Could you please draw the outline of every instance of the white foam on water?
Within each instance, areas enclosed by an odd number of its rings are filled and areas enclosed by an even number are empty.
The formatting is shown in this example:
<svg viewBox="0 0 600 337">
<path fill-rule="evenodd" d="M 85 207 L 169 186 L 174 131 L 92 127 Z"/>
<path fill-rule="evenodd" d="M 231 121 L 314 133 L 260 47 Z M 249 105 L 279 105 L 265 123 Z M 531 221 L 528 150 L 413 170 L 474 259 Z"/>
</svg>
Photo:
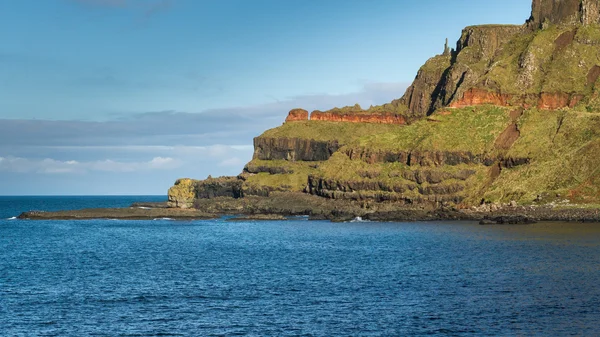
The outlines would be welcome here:
<svg viewBox="0 0 600 337">
<path fill-rule="evenodd" d="M 171 218 L 166 218 L 167 217 L 163 218 L 156 218 L 152 220 L 157 221 L 162 220 L 167 221 L 171 221 L 175 220 Z"/>
<path fill-rule="evenodd" d="M 18 218 L 15 216 L 12 217 L 7 219 L 8 220 L 15 220 Z"/>
<path fill-rule="evenodd" d="M 354 223 L 371 222 L 370 220 L 363 220 L 362 217 L 356 217 L 356 218 L 350 221 L 350 222 Z"/>
</svg>

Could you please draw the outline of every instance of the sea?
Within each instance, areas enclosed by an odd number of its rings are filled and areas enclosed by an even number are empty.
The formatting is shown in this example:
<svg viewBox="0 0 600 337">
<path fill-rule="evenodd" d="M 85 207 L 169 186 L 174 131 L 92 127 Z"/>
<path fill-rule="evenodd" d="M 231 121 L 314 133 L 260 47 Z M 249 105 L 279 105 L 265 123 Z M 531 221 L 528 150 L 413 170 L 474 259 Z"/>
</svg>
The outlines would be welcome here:
<svg viewBox="0 0 600 337">
<path fill-rule="evenodd" d="M 300 217 L 284 221 L 229 221 L 225 218 L 205 221 L 138 221 L 92 220 L 33 221 L 15 219 L 22 211 L 75 209 L 94 207 L 125 207 L 136 201 L 164 201 L 166 196 L 79 197 L 0 197 L 0 336 L 568 336 L 600 336 L 600 224 L 578 223 L 542 223 L 526 226 L 481 226 L 473 222 L 409 222 L 387 223 L 356 221 L 343 223 L 310 220 Z"/>
</svg>

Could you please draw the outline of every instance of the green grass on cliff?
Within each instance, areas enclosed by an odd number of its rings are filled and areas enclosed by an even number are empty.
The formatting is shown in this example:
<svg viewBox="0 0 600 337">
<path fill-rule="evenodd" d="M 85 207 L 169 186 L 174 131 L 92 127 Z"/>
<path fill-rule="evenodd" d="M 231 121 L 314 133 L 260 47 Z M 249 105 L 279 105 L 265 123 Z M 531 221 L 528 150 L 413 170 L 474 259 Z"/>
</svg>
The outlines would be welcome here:
<svg viewBox="0 0 600 337">
<path fill-rule="evenodd" d="M 590 45 L 577 42 L 578 39 L 576 35 L 575 41 L 560 52 L 555 52 L 552 59 L 548 66 L 542 89 L 545 92 L 573 92 L 589 94 L 590 89 L 587 85 L 587 75 L 590 69 L 595 65 L 600 64 L 600 46 L 596 45 Z M 591 30 L 596 30 L 594 34 L 600 34 L 599 27 L 587 27 L 588 34 L 592 34 Z"/>
<path fill-rule="evenodd" d="M 329 122 L 323 121 L 307 121 L 303 122 L 292 122 L 286 123 L 279 127 L 265 131 L 260 137 L 277 138 L 290 138 L 311 139 L 321 141 L 337 140 L 339 143 L 344 144 L 363 136 L 389 132 L 404 128 L 400 125 L 377 124 L 365 123 Z"/>
<path fill-rule="evenodd" d="M 570 110 L 554 111 L 539 111 L 534 109 L 526 112 L 519 122 L 521 137 L 509 152 L 507 156 L 531 158 L 531 164 L 511 169 L 504 170 L 486 194 L 486 198 L 493 200 L 519 200 L 526 203 L 532 201 L 539 195 L 546 195 L 551 199 L 561 199 L 568 198 L 578 202 L 592 203 L 600 201 L 600 115 Z"/>
<path fill-rule="evenodd" d="M 451 63 L 451 57 L 448 55 L 437 55 L 427 60 L 425 64 L 419 69 L 419 72 L 432 73 L 434 74 L 441 73 L 445 70 L 450 67 Z"/>
<path fill-rule="evenodd" d="M 495 89 L 505 93 L 518 94 L 536 94 L 542 92 L 556 93 L 554 92 L 590 94 L 590 88 L 587 84 L 587 74 L 594 65 L 600 64 L 600 25 L 578 26 L 574 40 L 561 48 L 556 47 L 555 41 L 564 33 L 575 30 L 575 26 L 558 26 L 554 25 L 545 29 L 525 34 L 519 34 L 509 41 L 489 63 L 484 71 L 477 65 L 475 70 L 482 77 L 478 79 L 479 87 L 487 89 Z"/>
<path fill-rule="evenodd" d="M 319 162 L 307 162 L 297 161 L 273 160 L 262 160 L 254 159 L 247 165 L 256 166 L 282 168 L 291 173 L 275 174 L 271 174 L 264 172 L 249 176 L 245 182 L 245 186 L 257 188 L 263 186 L 277 190 L 283 190 L 288 191 L 301 192 L 307 184 L 308 175 L 317 172 L 317 167 L 323 163 Z"/>
<path fill-rule="evenodd" d="M 491 106 L 479 106 L 459 109 L 449 109 L 450 114 L 436 113 L 428 119 L 421 120 L 403 128 L 384 133 L 362 137 L 358 143 L 351 144 L 375 149 L 390 150 L 406 150 L 469 151 L 476 154 L 492 152 L 496 137 L 510 124 L 509 109 Z"/>
<path fill-rule="evenodd" d="M 384 105 L 371 106 L 367 109 L 363 109 L 359 104 L 352 106 L 347 106 L 339 108 L 338 107 L 325 111 L 330 113 L 339 114 L 350 114 L 365 115 L 387 113 L 397 114 L 402 115 L 406 113 L 407 109 L 406 105 L 399 104 L 392 102 L 393 103 L 382 104 Z"/>
<path fill-rule="evenodd" d="M 434 171 L 447 174 L 458 175 L 460 171 L 467 170 L 472 170 L 476 173 L 470 177 L 466 181 L 450 178 L 446 179 L 435 185 L 442 186 L 446 186 L 454 184 L 459 184 L 464 185 L 465 190 L 457 194 L 468 197 L 477 193 L 486 181 L 487 177 L 488 168 L 482 165 L 471 165 L 463 164 L 454 166 L 432 167 L 408 166 L 402 163 L 381 163 L 369 164 L 360 160 L 351 160 L 348 156 L 341 152 L 337 152 L 327 161 L 322 163 L 316 173 L 320 177 L 331 180 L 342 182 L 377 182 L 387 186 L 412 186 L 414 190 L 401 193 L 407 197 L 420 197 L 417 187 L 426 188 L 431 185 L 426 181 L 419 184 L 413 180 L 406 179 L 404 174 L 408 173 L 422 171 Z M 472 202 L 479 201 L 473 199 Z"/>
<path fill-rule="evenodd" d="M 466 204 L 477 204 L 481 198 L 495 202 L 507 202 L 513 200 L 526 204 L 531 202 L 539 195 L 547 202 L 567 199 L 575 203 L 600 204 L 600 114 L 583 112 L 571 109 L 552 111 L 527 110 L 518 121 L 521 136 L 507 153 L 498 153 L 494 148 L 495 140 L 510 123 L 509 109 L 490 106 L 481 106 L 472 108 L 450 109 L 451 114 L 439 113 L 434 114 L 429 118 L 404 127 L 369 124 L 334 123 L 289 123 L 286 136 L 317 138 L 320 131 L 328 133 L 325 139 L 336 136 L 349 143 L 325 162 L 252 161 L 253 166 L 281 167 L 294 172 L 289 174 L 275 174 L 261 173 L 249 177 L 245 184 L 254 187 L 266 186 L 276 190 L 301 191 L 306 187 L 308 175 L 314 175 L 339 182 L 380 182 L 386 186 L 416 186 L 415 182 L 406 178 L 405 172 L 417 170 L 433 170 L 450 173 L 463 169 L 475 170 L 475 174 L 463 182 L 453 179 L 444 180 L 440 185 L 463 184 L 466 189 L 457 195 L 464 196 Z M 530 158 L 530 164 L 503 170 L 495 181 L 490 180 L 490 168 L 482 165 L 467 165 L 432 167 L 409 167 L 402 163 L 383 163 L 369 164 L 361 160 L 352 160 L 344 153 L 350 147 L 368 147 L 370 151 L 382 150 L 457 151 L 469 151 L 475 154 L 502 155 L 514 158 Z M 419 197 L 418 188 L 402 193 L 407 197 Z M 362 131 L 341 136 L 333 134 L 342 130 L 349 132 L 358 129 Z M 331 132 L 332 127 L 339 127 L 337 131 Z M 425 183 L 419 187 L 430 186 Z"/>
</svg>

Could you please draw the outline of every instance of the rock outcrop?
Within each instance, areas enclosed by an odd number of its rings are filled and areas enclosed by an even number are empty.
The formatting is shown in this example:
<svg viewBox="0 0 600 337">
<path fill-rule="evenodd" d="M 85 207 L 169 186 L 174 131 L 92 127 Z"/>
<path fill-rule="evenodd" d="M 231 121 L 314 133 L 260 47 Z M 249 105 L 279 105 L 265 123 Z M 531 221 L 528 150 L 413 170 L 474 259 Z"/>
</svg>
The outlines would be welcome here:
<svg viewBox="0 0 600 337">
<path fill-rule="evenodd" d="M 168 194 L 168 203 L 169 207 L 186 209 L 192 207 L 195 199 L 196 199 L 196 185 L 197 181 L 192 179 L 186 178 L 178 179 L 173 186 L 169 189 Z"/>
<path fill-rule="evenodd" d="M 292 109 L 288 114 L 288 116 L 285 121 L 288 122 L 300 121 L 304 121 L 308 120 L 309 116 L 309 112 L 303 109 Z"/>
<path fill-rule="evenodd" d="M 527 23 L 528 27 L 535 29 L 544 28 L 545 25 L 556 24 L 575 24 L 580 23 L 586 25 L 598 23 L 600 18 L 600 3 L 596 0 L 533 0 L 531 16 Z"/>
<path fill-rule="evenodd" d="M 464 92 L 461 97 L 460 97 L 449 104 L 449 107 L 454 108 L 461 108 L 470 106 L 488 104 L 500 106 L 508 106 L 513 97 L 511 95 L 488 91 L 483 89 L 471 88 Z"/>
<path fill-rule="evenodd" d="M 462 108 L 471 106 L 488 104 L 498 106 L 509 106 L 527 108 L 536 107 L 542 110 L 556 110 L 564 108 L 574 108 L 585 96 L 581 94 L 567 93 L 562 92 L 552 93 L 543 92 L 537 95 L 533 94 L 515 95 L 489 91 L 477 88 L 470 88 L 459 97 L 451 102 L 447 107 L 454 108 Z"/>
<path fill-rule="evenodd" d="M 294 109 L 289 112 L 285 122 L 303 122 L 308 120 L 319 121 L 358 123 L 389 124 L 403 125 L 407 122 L 405 117 L 403 114 L 394 112 L 394 109 L 384 110 L 363 110 L 358 104 L 352 107 L 338 108 L 327 111 L 322 111 L 316 110 L 309 114 L 308 111 L 301 109 Z"/>
<path fill-rule="evenodd" d="M 276 138 L 258 137 L 254 139 L 254 154 L 253 158 L 263 160 L 309 161 L 323 161 L 329 159 L 333 153 L 337 151 L 340 147 L 337 141 L 318 141 L 310 139 L 290 138 Z"/>
<path fill-rule="evenodd" d="M 310 120 L 317 121 L 349 122 L 354 123 L 364 123 L 387 124 L 393 124 L 402 125 L 406 124 L 406 120 L 404 116 L 400 114 L 388 113 L 384 112 L 378 113 L 341 113 L 331 112 L 313 111 L 310 116 Z"/>
<path fill-rule="evenodd" d="M 205 180 L 180 179 L 175 182 L 174 186 L 169 189 L 168 194 L 168 206 L 175 208 L 192 208 L 196 199 L 211 199 L 221 197 L 240 198 L 243 196 L 242 187 L 242 181 L 236 177 L 224 177 L 214 178 L 210 177 Z"/>
<path fill-rule="evenodd" d="M 419 70 L 417 75 L 411 86 L 407 90 L 403 97 L 398 102 L 407 107 L 407 114 L 411 119 L 420 118 L 428 114 L 434 110 L 434 102 L 440 94 L 442 87 L 441 79 L 446 75 L 452 59 L 450 54 L 436 56 L 427 61 Z"/>
</svg>

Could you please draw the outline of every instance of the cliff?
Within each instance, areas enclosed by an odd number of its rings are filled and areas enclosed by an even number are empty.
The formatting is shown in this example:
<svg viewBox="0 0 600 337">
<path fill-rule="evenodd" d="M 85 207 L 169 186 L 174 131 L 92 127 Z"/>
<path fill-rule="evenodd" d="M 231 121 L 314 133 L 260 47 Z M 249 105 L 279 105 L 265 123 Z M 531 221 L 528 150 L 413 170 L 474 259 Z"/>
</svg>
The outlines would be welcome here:
<svg viewBox="0 0 600 337">
<path fill-rule="evenodd" d="M 501 203 L 516 202 L 520 204 L 563 203 L 600 204 L 600 128 L 600 56 L 600 2 L 596 0 L 533 0 L 531 18 L 524 25 L 486 25 L 465 27 L 454 49 L 446 47 L 443 53 L 428 60 L 418 71 L 413 83 L 401 97 L 389 103 L 364 109 L 358 105 L 322 111 L 291 110 L 283 126 L 265 132 L 254 140 L 255 154 L 238 177 L 227 178 L 226 188 L 207 188 L 207 183 L 181 180 L 170 190 L 171 205 L 179 207 L 190 206 L 196 200 L 219 196 L 242 198 L 249 196 L 270 196 L 276 193 L 299 193 L 319 199 L 356 203 L 367 213 L 382 207 L 397 209 L 415 208 L 470 207 L 485 203 Z"/>
</svg>

